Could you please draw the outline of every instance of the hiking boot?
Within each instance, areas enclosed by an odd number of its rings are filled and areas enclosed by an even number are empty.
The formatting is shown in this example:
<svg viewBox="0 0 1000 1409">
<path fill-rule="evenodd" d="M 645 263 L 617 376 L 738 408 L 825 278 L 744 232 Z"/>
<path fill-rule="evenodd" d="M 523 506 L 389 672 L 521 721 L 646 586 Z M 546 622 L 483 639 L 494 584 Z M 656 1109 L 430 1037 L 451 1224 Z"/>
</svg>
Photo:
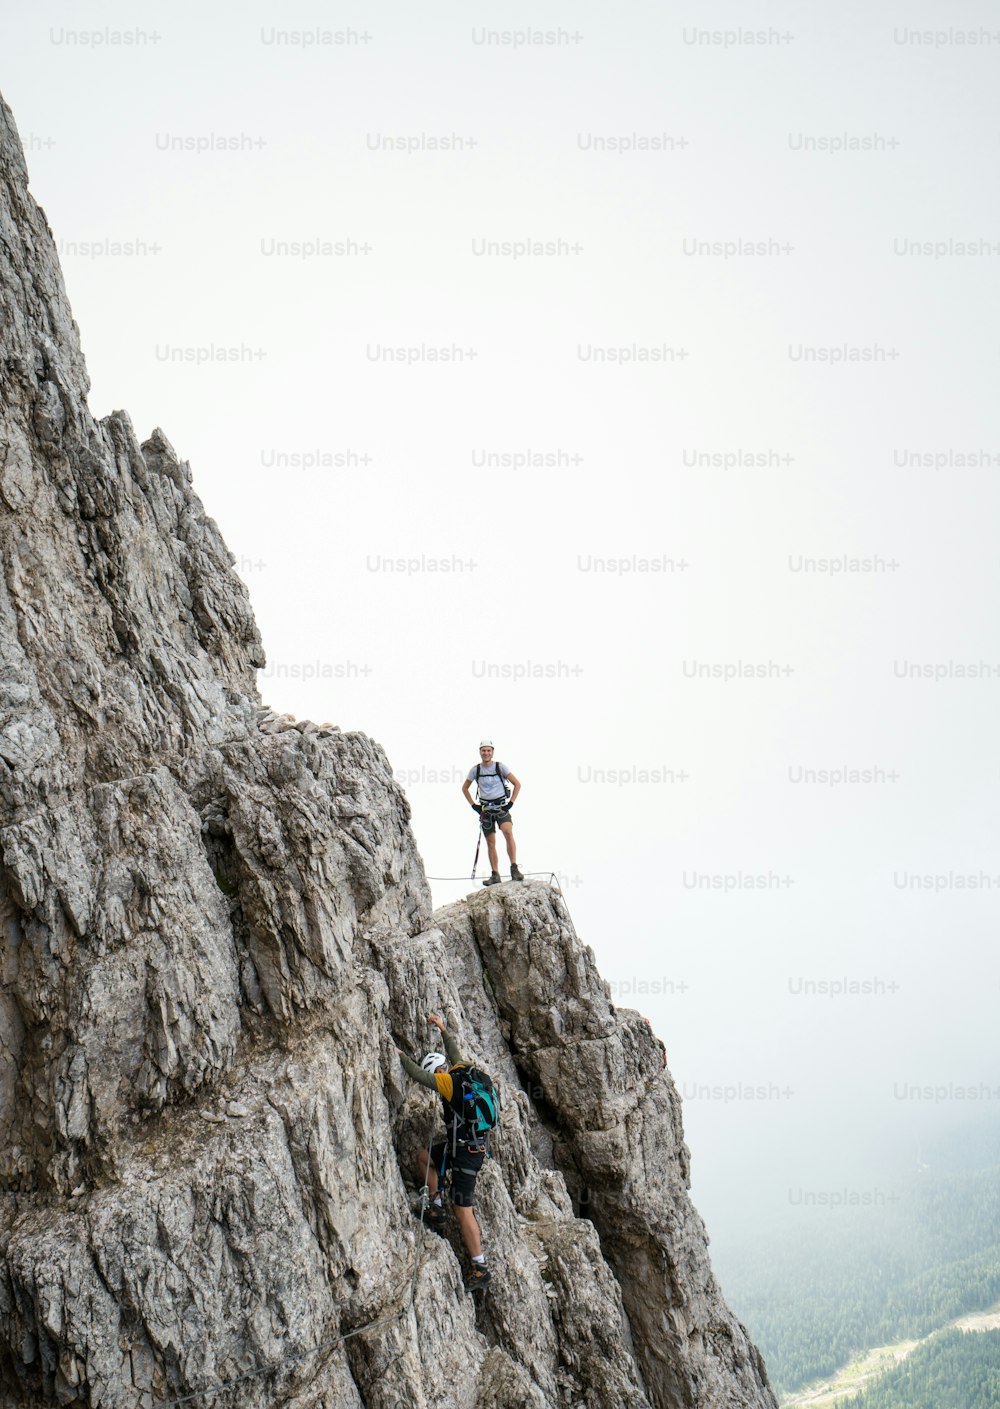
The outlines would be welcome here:
<svg viewBox="0 0 1000 1409">
<path fill-rule="evenodd" d="M 488 1268 L 483 1264 L 473 1263 L 471 1270 L 464 1280 L 465 1291 L 473 1292 L 485 1288 L 491 1279 L 491 1274 Z"/>
<path fill-rule="evenodd" d="M 500 884 L 502 879 L 498 871 L 493 870 L 491 873 L 490 878 L 481 882 L 485 886 Z"/>
<path fill-rule="evenodd" d="M 433 1231 L 441 1231 L 444 1226 L 445 1220 L 445 1211 L 442 1205 L 431 1203 L 426 1210 L 424 1218 L 425 1225 Z"/>
<path fill-rule="evenodd" d="M 525 877 L 516 863 L 511 863 L 511 879 L 515 881 L 523 881 Z"/>
</svg>

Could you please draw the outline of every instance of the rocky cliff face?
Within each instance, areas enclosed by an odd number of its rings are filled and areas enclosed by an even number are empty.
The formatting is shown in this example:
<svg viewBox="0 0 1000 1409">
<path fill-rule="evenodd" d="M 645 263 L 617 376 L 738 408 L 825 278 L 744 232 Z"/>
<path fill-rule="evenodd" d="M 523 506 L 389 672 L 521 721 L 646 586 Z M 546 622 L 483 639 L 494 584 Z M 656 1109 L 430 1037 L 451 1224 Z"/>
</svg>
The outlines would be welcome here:
<svg viewBox="0 0 1000 1409">
<path fill-rule="evenodd" d="M 409 809 L 380 747 L 364 736 L 277 716 L 259 704 L 254 673 L 264 660 L 245 589 L 182 464 L 160 431 L 140 445 L 125 414 L 90 417 L 85 368 L 46 219 L 27 193 L 27 171 L 9 111 L 0 101 L 0 821 L 0 1407 L 59 1405 L 136 1409 L 172 1404 L 280 1409 L 587 1409 L 774 1406 L 760 1357 L 724 1304 L 709 1267 L 703 1225 L 689 1202 L 679 1099 L 650 1028 L 635 1012 L 616 1010 L 557 893 L 540 883 L 483 892 L 435 914 L 408 825 Z M 425 1044 L 427 1010 L 445 1012 L 464 1049 L 499 1079 L 504 1116 L 477 1200 L 495 1279 L 482 1298 L 463 1293 L 456 1228 L 442 1240 L 414 1220 L 413 1159 L 435 1123 L 431 1099 L 402 1075 L 392 1038 L 415 1052 Z"/>
</svg>

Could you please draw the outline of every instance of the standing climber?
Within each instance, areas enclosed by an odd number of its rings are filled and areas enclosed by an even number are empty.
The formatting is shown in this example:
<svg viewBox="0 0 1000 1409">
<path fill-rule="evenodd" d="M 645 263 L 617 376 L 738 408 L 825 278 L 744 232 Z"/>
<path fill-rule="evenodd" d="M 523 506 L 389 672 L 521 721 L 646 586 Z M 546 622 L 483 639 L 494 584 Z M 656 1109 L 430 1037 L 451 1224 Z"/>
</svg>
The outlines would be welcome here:
<svg viewBox="0 0 1000 1409">
<path fill-rule="evenodd" d="M 472 1264 L 470 1273 L 464 1280 L 465 1290 L 474 1291 L 487 1285 L 491 1277 L 482 1248 L 480 1229 L 473 1211 L 475 1183 L 487 1152 L 486 1135 L 477 1133 L 478 1125 L 487 1121 L 470 1120 L 456 1103 L 462 1098 L 457 1086 L 471 1073 L 489 1084 L 483 1094 L 492 1101 L 492 1125 L 496 1117 L 495 1093 L 488 1077 L 463 1062 L 456 1043 L 439 1016 L 429 1013 L 427 1022 L 438 1029 L 444 1042 L 445 1052 L 429 1052 L 419 1066 L 397 1047 L 403 1065 L 409 1076 L 441 1096 L 446 1128 L 444 1139 L 421 1151 L 418 1160 L 418 1173 L 427 1186 L 431 1201 L 426 1217 L 429 1227 L 439 1229 L 445 1220 L 441 1184 L 449 1159 L 452 1167 L 452 1200 L 462 1236 Z"/>
<path fill-rule="evenodd" d="M 519 780 L 502 762 L 494 762 L 494 746 L 492 740 L 482 740 L 480 747 L 480 763 L 470 770 L 462 786 L 463 796 L 480 815 L 482 831 L 486 838 L 491 871 L 490 878 L 482 883 L 487 886 L 500 883 L 496 837 L 497 826 L 503 834 L 511 867 L 511 880 L 523 881 L 524 877 L 517 864 L 516 849 L 510 813 L 521 787 Z M 478 787 L 478 802 L 472 802 L 470 790 L 474 781 Z M 507 782 L 513 785 L 513 792 L 508 797 Z"/>
</svg>

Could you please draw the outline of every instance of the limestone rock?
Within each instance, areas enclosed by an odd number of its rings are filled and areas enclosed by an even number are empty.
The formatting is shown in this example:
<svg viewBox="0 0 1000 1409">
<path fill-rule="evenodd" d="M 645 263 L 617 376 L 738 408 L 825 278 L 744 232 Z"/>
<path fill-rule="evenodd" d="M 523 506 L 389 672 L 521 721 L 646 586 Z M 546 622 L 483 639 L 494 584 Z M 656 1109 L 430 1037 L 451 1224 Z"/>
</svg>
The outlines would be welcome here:
<svg viewBox="0 0 1000 1409">
<path fill-rule="evenodd" d="M 541 882 L 497 887 L 431 915 L 428 886 L 409 826 L 409 806 L 380 747 L 365 736 L 283 714 L 259 701 L 255 673 L 265 660 L 244 585 L 182 462 L 158 429 L 141 445 L 122 411 L 95 422 L 87 407 L 88 378 L 47 223 L 28 193 L 25 163 L 9 111 L 0 101 L 0 1298 L 0 1409 L 156 1409 L 204 1390 L 191 1404 L 259 1409 L 729 1409 L 775 1405 L 760 1357 L 726 1307 L 711 1272 L 702 1223 L 691 1206 L 678 1096 L 646 1022 L 614 1007 L 560 895 Z M 420 1225 L 413 1162 L 437 1123 L 433 1100 L 405 1079 L 394 1048 L 422 1049 L 429 1009 L 446 1013 L 464 1052 L 497 1077 L 503 1114 L 476 1198 L 494 1276 L 485 1296 L 464 1293 L 459 1232 L 449 1217 L 440 1237 Z"/>
</svg>

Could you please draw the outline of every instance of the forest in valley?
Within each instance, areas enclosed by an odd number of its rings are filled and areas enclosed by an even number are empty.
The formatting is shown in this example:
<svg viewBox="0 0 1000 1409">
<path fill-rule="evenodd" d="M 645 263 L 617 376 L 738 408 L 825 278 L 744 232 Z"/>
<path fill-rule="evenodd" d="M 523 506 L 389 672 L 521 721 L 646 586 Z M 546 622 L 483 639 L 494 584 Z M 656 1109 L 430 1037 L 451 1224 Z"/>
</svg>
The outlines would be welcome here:
<svg viewBox="0 0 1000 1409">
<path fill-rule="evenodd" d="M 936 1176 L 915 1176 L 880 1194 L 874 1205 L 803 1208 L 799 1227 L 761 1231 L 738 1248 L 713 1248 L 713 1259 L 729 1303 L 762 1351 L 775 1389 L 783 1395 L 833 1373 L 864 1349 L 929 1335 L 964 1313 L 987 1309 L 1000 1300 L 1000 1169 L 990 1168 Z"/>
<path fill-rule="evenodd" d="M 973 1332 L 950 1330 L 941 1333 L 919 1347 L 897 1366 L 882 1375 L 859 1395 L 843 1401 L 843 1409 L 995 1409 L 1000 1403 L 1000 1330 Z"/>
</svg>

